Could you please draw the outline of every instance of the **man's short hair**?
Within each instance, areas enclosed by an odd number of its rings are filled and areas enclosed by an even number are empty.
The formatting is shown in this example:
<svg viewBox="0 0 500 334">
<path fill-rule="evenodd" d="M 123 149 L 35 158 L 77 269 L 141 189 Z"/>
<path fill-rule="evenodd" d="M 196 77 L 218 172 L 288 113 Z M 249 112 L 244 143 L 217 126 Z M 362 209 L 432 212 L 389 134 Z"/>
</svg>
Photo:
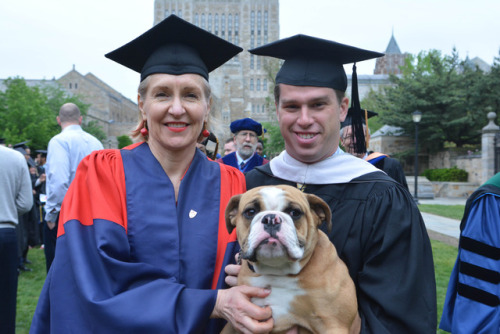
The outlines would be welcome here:
<svg viewBox="0 0 500 334">
<path fill-rule="evenodd" d="M 72 103 L 66 103 L 60 108 L 59 113 L 59 119 L 61 123 L 78 123 L 80 120 L 81 115 L 80 110 L 76 104 Z"/>
</svg>

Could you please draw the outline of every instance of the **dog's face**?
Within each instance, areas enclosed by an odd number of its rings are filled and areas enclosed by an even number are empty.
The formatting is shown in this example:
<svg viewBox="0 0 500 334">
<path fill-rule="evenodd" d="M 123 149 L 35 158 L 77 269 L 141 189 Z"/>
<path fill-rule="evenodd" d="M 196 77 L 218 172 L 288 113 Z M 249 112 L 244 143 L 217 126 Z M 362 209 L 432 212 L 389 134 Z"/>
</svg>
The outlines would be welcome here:
<svg viewBox="0 0 500 334">
<path fill-rule="evenodd" d="M 226 209 L 225 215 L 227 227 L 230 233 L 236 227 L 239 242 L 242 250 L 241 254 L 242 258 L 253 262 L 256 269 L 271 268 L 280 273 L 298 273 L 312 253 L 317 242 L 318 226 L 323 222 L 327 222 L 329 228 L 331 223 L 331 211 L 327 204 L 317 196 L 303 193 L 294 187 L 281 185 L 260 187 L 252 189 L 243 194 L 232 197 Z"/>
</svg>

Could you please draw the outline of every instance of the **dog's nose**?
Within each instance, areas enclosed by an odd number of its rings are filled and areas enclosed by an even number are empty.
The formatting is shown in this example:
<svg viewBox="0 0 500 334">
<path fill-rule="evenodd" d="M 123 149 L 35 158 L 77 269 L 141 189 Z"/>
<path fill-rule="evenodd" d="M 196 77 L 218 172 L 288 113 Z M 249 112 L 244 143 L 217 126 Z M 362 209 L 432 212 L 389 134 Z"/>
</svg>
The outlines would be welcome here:
<svg viewBox="0 0 500 334">
<path fill-rule="evenodd" d="M 261 221 L 264 226 L 264 230 L 270 234 L 270 235 L 274 236 L 276 232 L 280 230 L 282 220 L 280 219 L 282 218 L 275 214 L 268 214 L 263 217 Z"/>
</svg>

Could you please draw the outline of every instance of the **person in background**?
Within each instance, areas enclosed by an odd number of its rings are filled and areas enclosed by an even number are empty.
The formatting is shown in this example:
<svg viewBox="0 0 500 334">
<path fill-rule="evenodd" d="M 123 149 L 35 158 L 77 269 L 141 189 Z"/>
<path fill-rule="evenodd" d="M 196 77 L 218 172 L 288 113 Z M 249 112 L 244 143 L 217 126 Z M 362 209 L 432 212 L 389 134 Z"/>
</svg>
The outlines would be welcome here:
<svg viewBox="0 0 500 334">
<path fill-rule="evenodd" d="M 224 146 L 224 156 L 225 156 L 231 153 L 236 151 L 234 140 L 233 138 L 228 138 L 225 143 Z"/>
<path fill-rule="evenodd" d="M 439 328 L 452 333 L 498 333 L 500 326 L 500 293 L 498 289 L 499 278 L 500 238 L 499 228 L 500 216 L 500 173 L 497 173 L 471 195 L 467 200 L 463 217 L 460 226 L 460 239 L 457 259 L 450 278 Z"/>
<path fill-rule="evenodd" d="M 264 157 L 263 151 L 264 145 L 263 140 L 260 138 L 258 138 L 258 141 L 256 149 L 256 153 L 263 157 Z"/>
<path fill-rule="evenodd" d="M 435 277 L 431 244 L 421 215 L 411 195 L 401 185 L 372 165 L 339 149 L 340 123 L 345 120 L 350 102 L 346 96 L 347 78 L 343 65 L 382 56 L 383 54 L 305 35 L 297 35 L 249 50 L 252 54 L 285 59 L 276 77 L 275 94 L 276 113 L 281 133 L 285 142 L 285 151 L 265 165 L 257 167 L 245 175 L 248 189 L 258 186 L 284 184 L 295 186 L 305 192 L 317 195 L 328 203 L 332 211 L 332 228 L 329 232 L 324 225 L 320 227 L 329 237 L 336 248 L 340 258 L 346 263 L 357 290 L 358 311 L 361 321 L 352 328 L 352 332 L 371 333 L 436 333 L 437 322 Z M 233 277 L 238 267 L 228 267 L 227 271 Z"/>
<path fill-rule="evenodd" d="M 18 217 L 31 209 L 33 205 L 33 199 L 31 182 L 25 158 L 22 154 L 1 144 L 0 147 L 0 333 L 7 334 L 14 334 L 15 330 L 19 256 L 18 255 L 18 243 L 16 235 L 16 226 L 18 223 Z"/>
<path fill-rule="evenodd" d="M 230 125 L 231 132 L 233 133 L 233 138 L 235 145 L 235 152 L 226 155 L 217 161 L 234 167 L 245 173 L 258 166 L 268 163 L 268 160 L 261 157 L 260 155 L 256 154 L 256 150 L 258 141 L 258 136 L 262 135 L 262 125 L 250 118 L 245 118 L 233 121 Z"/>
<path fill-rule="evenodd" d="M 43 242 L 44 238 L 43 235 L 44 231 L 44 227 L 46 223 L 45 218 L 45 212 L 44 208 L 46 200 L 46 180 L 45 167 L 47 155 L 47 150 L 37 150 L 37 156 L 35 160 L 37 165 L 37 169 L 38 177 L 35 183 L 35 192 L 36 190 L 35 199 L 35 204 L 37 208 L 38 218 L 39 216 L 38 222 L 40 239 L 42 242 L 42 247 L 44 247 Z"/>
<path fill-rule="evenodd" d="M 353 119 L 360 117 L 352 115 L 357 112 L 350 108 L 346 117 L 345 121 L 341 123 L 340 136 L 341 143 L 346 152 L 351 154 L 370 163 L 379 169 L 383 171 L 392 178 L 398 182 L 407 190 L 409 190 L 404 172 L 402 167 L 398 160 L 390 157 L 386 154 L 375 152 L 367 152 L 368 145 L 370 138 L 370 132 L 368 127 L 367 120 L 372 117 L 378 115 L 377 113 L 367 110 L 361 110 L 361 118 L 364 120 L 360 128 L 356 131 L 354 131 Z"/>
<path fill-rule="evenodd" d="M 17 229 L 18 245 L 19 263 L 18 268 L 19 272 L 28 272 L 33 270 L 26 265 L 32 264 L 28 257 L 29 248 L 36 243 L 34 239 L 35 229 L 37 226 L 36 206 L 32 206 L 32 208 L 27 212 L 19 216 L 18 220 Z M 27 145 L 28 141 L 24 141 L 13 145 L 14 150 L 20 152 L 24 157 L 27 164 L 32 186 L 33 188 L 36 177 L 36 166 L 35 162 L 30 155 L 30 149 Z M 32 189 L 32 194 L 34 197 L 34 189 Z"/>
<path fill-rule="evenodd" d="M 57 119 L 62 131 L 49 141 L 47 152 L 47 161 L 45 165 L 46 183 L 46 192 L 45 217 L 46 223 L 44 227 L 44 248 L 46 259 L 46 267 L 48 271 L 54 258 L 56 245 L 58 219 L 61 206 L 70 185 L 74 178 L 78 165 L 83 158 L 94 151 L 103 149 L 103 145 L 97 138 L 86 132 L 81 127 L 82 117 L 78 106 L 72 103 L 67 103 L 61 106 Z"/>
<path fill-rule="evenodd" d="M 267 297 L 269 290 L 252 287 L 235 287 L 227 289 L 223 270 L 228 263 L 233 263 L 238 249 L 235 231 L 229 235 L 225 222 L 224 210 L 231 197 L 246 190 L 244 176 L 237 169 L 210 160 L 195 146 L 210 128 L 211 96 L 209 73 L 234 57 L 243 49 L 173 15 L 171 15 L 137 38 L 105 56 L 141 74 L 138 92 L 139 122 L 132 135 L 142 141 L 120 150 L 103 150 L 95 152 L 83 159 L 63 203 L 60 214 L 56 257 L 49 272 L 36 309 L 30 333 L 39 333 L 220 333 L 226 319 L 240 331 L 247 333 L 268 333 L 272 328 L 271 308 L 255 306 L 250 299 Z"/>
</svg>

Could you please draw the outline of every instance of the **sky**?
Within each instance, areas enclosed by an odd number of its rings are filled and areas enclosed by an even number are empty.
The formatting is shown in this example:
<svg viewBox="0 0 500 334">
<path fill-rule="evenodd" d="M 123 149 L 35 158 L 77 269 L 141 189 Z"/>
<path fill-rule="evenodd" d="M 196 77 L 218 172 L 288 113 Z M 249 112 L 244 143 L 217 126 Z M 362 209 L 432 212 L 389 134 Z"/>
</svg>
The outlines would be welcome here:
<svg viewBox="0 0 500 334">
<path fill-rule="evenodd" d="M 23 1 L 0 1 L 0 78 L 20 76 L 26 79 L 51 79 L 61 77 L 74 68 L 83 75 L 90 72 L 131 100 L 135 101 L 140 75 L 107 59 L 104 55 L 133 39 L 152 27 L 154 0 L 23 0 Z M 490 64 L 499 56 L 500 44 L 500 0 L 344 0 L 280 0 L 280 39 L 301 33 L 380 52 L 385 50 L 393 33 L 401 51 L 416 54 L 433 49 L 439 50 L 444 54 L 450 54 L 455 46 L 461 58 L 480 58 Z M 372 74 L 375 64 L 374 60 L 357 63 L 358 74 Z"/>
</svg>

